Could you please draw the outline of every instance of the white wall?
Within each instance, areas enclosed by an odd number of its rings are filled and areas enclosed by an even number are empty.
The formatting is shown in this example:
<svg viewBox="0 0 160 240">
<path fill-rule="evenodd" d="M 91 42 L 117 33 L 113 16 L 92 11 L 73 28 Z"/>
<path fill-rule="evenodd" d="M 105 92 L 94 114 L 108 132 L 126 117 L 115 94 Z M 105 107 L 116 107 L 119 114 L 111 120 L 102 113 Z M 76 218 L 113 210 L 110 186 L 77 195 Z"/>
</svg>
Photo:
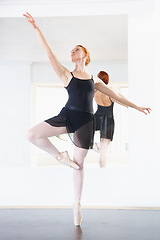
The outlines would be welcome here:
<svg viewBox="0 0 160 240">
<path fill-rule="evenodd" d="M 116 3 L 110 4 L 106 11 L 112 13 L 129 13 L 129 40 L 128 44 L 129 50 L 129 98 L 139 104 L 152 107 L 152 116 L 146 116 L 132 109 L 129 110 L 129 114 L 130 124 L 129 128 L 130 132 L 129 140 L 130 144 L 130 162 L 129 166 L 121 167 L 109 167 L 105 169 L 90 168 L 86 168 L 85 175 L 83 198 L 82 204 L 92 206 L 127 206 L 150 207 L 160 207 L 160 197 L 158 191 L 160 179 L 159 171 L 160 165 L 158 156 L 159 152 L 158 145 L 154 140 L 158 138 L 157 128 L 154 127 L 158 114 L 156 101 L 160 99 L 154 94 L 157 93 L 157 79 L 154 75 L 154 54 L 153 50 L 155 34 L 152 27 L 155 26 L 158 30 L 158 22 L 155 21 L 155 14 L 159 19 L 157 10 L 153 9 L 153 1 L 132 1 L 132 3 L 118 3 L 116 9 Z M 61 206 L 59 205 L 71 206 L 72 202 L 72 170 L 64 167 L 59 168 L 38 168 L 0 169 L 0 206 L 21 206 L 25 205 L 30 206 Z M 12 98 L 13 103 L 17 104 L 26 118 L 25 126 L 20 126 L 21 131 L 12 130 L 14 142 L 19 142 L 19 135 L 21 138 L 19 148 L 28 149 L 28 144 L 24 143 L 23 136 L 29 121 L 29 90 L 26 97 L 16 90 L 20 83 L 22 90 L 26 83 L 29 88 L 29 76 L 27 81 L 20 82 L 21 76 L 25 74 L 25 78 L 27 77 L 25 73 L 30 71 L 21 66 L 24 72 L 18 73 L 19 66 L 14 66 L 17 72 L 14 84 L 9 80 L 11 75 L 8 71 L 13 70 L 13 68 L 3 66 L 3 77 L 6 68 L 8 77 L 3 87 L 4 91 L 8 91 L 8 81 L 15 90 L 8 93 L 12 96 L 18 95 L 22 97 L 22 104 Z M 11 160 L 12 151 L 8 150 L 2 156 Z M 6 136 L 2 129 L 2 136 L 1 143 Z M 25 154 L 21 154 L 21 160 L 25 162 Z M 6 98 L 4 92 L 3 93 L 1 103 Z M 9 132 L 7 128 L 7 140 L 10 136 Z M 11 150 L 15 147 L 10 144 Z M 20 113 L 15 114 L 20 118 Z M 16 118 L 14 111 L 11 111 Z M 89 8 L 90 12 L 94 8 Z M 2 110 L 6 116 L 6 111 Z M 9 114 L 9 118 L 13 114 Z M 4 119 L 3 126 L 5 128 Z M 17 155 L 13 154 L 13 158 Z"/>
<path fill-rule="evenodd" d="M 30 124 L 30 64 L 17 62 L 17 63 L 5 62 L 0 64 L 1 81 L 0 92 L 0 102 L 1 106 L 0 115 L 0 143 L 1 147 L 0 162 L 0 167 L 6 167 L 29 166 L 30 162 L 30 155 L 29 146 L 26 142 L 26 134 Z"/>
<path fill-rule="evenodd" d="M 128 82 L 128 62 L 123 60 L 124 61 L 94 61 L 90 63 L 87 67 L 87 71 L 96 76 L 97 74 L 100 70 L 109 72 L 110 78 L 110 82 Z M 50 64 L 49 62 L 36 62 L 31 65 L 31 77 L 33 82 L 36 83 L 60 83 L 60 81 Z M 73 63 L 67 62 L 63 62 L 63 65 L 71 71 L 73 71 L 74 67 Z"/>
</svg>

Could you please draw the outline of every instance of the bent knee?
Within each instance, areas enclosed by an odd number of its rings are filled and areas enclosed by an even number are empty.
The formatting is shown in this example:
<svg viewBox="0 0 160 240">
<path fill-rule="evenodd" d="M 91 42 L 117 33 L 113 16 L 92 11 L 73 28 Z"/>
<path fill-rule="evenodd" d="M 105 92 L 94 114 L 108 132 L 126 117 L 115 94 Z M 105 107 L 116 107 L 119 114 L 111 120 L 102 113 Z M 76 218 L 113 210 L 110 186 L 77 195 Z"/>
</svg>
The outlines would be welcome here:
<svg viewBox="0 0 160 240">
<path fill-rule="evenodd" d="M 85 165 L 76 161 L 73 161 L 79 166 L 79 170 L 83 170 L 83 168 L 84 166 L 82 165 Z"/>
<path fill-rule="evenodd" d="M 36 135 L 32 129 L 30 129 L 27 134 L 27 140 L 31 142 L 33 142 L 37 139 Z"/>
</svg>

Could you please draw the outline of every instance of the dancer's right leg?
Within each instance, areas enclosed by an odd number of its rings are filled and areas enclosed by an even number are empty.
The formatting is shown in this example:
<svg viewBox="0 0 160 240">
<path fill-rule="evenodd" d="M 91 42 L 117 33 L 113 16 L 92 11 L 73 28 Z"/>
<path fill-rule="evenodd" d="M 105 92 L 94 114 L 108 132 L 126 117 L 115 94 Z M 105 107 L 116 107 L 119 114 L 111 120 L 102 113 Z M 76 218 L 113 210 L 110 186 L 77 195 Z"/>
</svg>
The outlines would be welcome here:
<svg viewBox="0 0 160 240">
<path fill-rule="evenodd" d="M 48 138 L 54 136 L 62 134 L 67 133 L 66 127 L 55 127 L 45 122 L 41 122 L 41 123 L 37 125 L 30 129 L 27 135 L 27 139 L 32 143 L 38 147 L 51 155 L 55 158 L 61 163 L 68 166 L 72 167 L 76 169 L 79 169 L 79 166 L 70 159 L 67 152 L 60 153 L 56 147 L 52 144 Z"/>
<path fill-rule="evenodd" d="M 57 148 L 52 144 L 48 138 L 54 136 L 62 134 L 67 133 L 66 128 L 67 127 L 56 127 L 52 126 L 49 124 L 45 122 L 42 122 L 40 123 L 29 130 L 27 135 L 27 139 L 32 143 L 41 149 L 52 155 L 55 159 L 59 152 Z"/>
</svg>

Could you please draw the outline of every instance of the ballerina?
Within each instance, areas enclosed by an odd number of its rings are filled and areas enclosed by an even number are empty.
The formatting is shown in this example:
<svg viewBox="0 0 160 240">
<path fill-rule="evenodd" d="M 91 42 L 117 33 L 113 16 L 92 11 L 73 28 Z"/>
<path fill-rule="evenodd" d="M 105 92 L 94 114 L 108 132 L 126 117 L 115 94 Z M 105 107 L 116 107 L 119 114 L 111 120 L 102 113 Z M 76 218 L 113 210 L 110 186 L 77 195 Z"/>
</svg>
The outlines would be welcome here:
<svg viewBox="0 0 160 240">
<path fill-rule="evenodd" d="M 74 212 L 74 225 L 79 226 L 82 219 L 81 207 L 80 203 L 82 192 L 84 171 L 83 168 L 84 161 L 88 151 L 93 146 L 94 128 L 93 99 L 95 88 L 105 94 L 128 106 L 136 109 L 146 114 L 150 112 L 150 108 L 140 107 L 133 103 L 120 94 L 115 92 L 109 88 L 97 77 L 93 76 L 87 72 L 85 67 L 90 63 L 90 55 L 88 50 L 81 45 L 76 45 L 71 51 L 71 57 L 72 61 L 75 65 L 75 69 L 71 72 L 61 64 L 59 60 L 51 48 L 32 16 L 28 13 L 25 14 L 23 14 L 34 29 L 43 48 L 48 56 L 50 62 L 55 72 L 62 82 L 68 93 L 69 98 L 66 104 L 57 116 L 55 116 L 40 123 L 29 130 L 27 137 L 30 142 L 50 154 L 61 163 L 73 168 L 74 200 L 73 208 Z M 74 143 L 74 149 L 73 162 L 70 158 L 67 152 L 61 152 L 47 139 L 50 137 L 67 133 L 73 136 L 72 140 Z"/>
</svg>

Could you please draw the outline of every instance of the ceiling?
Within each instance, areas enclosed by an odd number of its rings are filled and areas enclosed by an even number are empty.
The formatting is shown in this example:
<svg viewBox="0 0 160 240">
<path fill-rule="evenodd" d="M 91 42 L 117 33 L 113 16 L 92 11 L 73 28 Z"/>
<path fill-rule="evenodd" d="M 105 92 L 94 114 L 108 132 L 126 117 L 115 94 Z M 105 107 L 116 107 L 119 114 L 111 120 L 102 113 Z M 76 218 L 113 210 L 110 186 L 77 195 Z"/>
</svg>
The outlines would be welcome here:
<svg viewBox="0 0 160 240">
<path fill-rule="evenodd" d="M 127 60 L 128 24 L 127 15 L 120 14 L 118 15 L 91 16 L 44 17 L 36 18 L 35 19 L 51 46 L 53 50 L 61 61 L 68 61 L 70 58 L 70 50 L 77 44 L 81 44 L 88 48 L 90 52 L 92 60 L 102 61 L 105 60 Z M 34 30 L 23 16 L 22 18 L 0 18 L 0 61 L 28 61 L 33 62 L 46 61 L 46 56 L 38 41 Z"/>
<path fill-rule="evenodd" d="M 77 3 L 91 3 L 96 2 L 100 3 L 113 2 L 129 2 L 142 1 L 140 0 L 66 0 L 68 1 L 64 0 L 0 0 L 0 4 L 10 4 L 15 5 L 22 4 L 26 5 L 30 4 L 34 5 L 33 4 L 62 4 L 67 2 L 68 3 L 72 2 Z"/>
</svg>

